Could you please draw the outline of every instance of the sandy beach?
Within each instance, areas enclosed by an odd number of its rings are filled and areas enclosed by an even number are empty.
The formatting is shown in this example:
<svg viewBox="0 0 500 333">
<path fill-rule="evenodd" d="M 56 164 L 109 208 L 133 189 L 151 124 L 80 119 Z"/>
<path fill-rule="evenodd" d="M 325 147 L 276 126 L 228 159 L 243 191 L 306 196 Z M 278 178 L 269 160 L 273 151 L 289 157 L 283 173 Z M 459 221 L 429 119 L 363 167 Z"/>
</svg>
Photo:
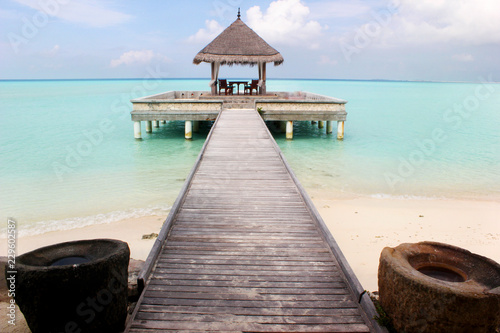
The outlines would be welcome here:
<svg viewBox="0 0 500 333">
<path fill-rule="evenodd" d="M 500 262 L 500 224 L 497 219 L 500 214 L 500 203 L 488 201 L 471 201 L 424 199 L 393 199 L 361 198 L 346 200 L 340 200 L 324 196 L 312 195 L 314 203 L 364 288 L 370 291 L 377 291 L 377 278 L 378 262 L 381 250 L 387 246 L 393 247 L 405 242 L 433 241 L 442 242 L 458 246 Z M 51 232 L 40 235 L 18 238 L 18 255 L 40 247 L 61 242 L 95 238 L 111 238 L 124 240 L 129 244 L 132 258 L 145 260 L 155 240 L 145 240 L 141 237 L 146 234 L 158 233 L 166 216 L 149 216 L 105 224 L 95 225 L 73 230 Z M 3 332 L 23 332 L 22 327 L 17 326 L 16 331 L 11 327 L 1 327 Z M 0 316 L 5 317 L 5 302 L 0 307 Z M 6 239 L 0 239 L 0 248 L 7 248 Z"/>
</svg>

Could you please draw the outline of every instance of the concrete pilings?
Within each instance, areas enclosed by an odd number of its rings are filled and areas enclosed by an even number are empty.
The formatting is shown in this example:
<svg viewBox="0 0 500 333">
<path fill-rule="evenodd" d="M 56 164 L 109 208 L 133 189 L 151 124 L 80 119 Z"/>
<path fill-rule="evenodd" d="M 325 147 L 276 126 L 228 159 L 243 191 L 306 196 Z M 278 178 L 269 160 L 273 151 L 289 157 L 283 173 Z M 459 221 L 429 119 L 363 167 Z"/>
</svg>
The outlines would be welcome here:
<svg viewBox="0 0 500 333">
<path fill-rule="evenodd" d="M 285 121 L 281 120 L 275 122 L 279 131 L 286 134 L 286 140 L 293 140 L 293 125 L 294 121 Z M 185 120 L 185 138 L 190 141 L 193 137 L 193 132 L 196 133 L 200 130 L 200 121 L 194 120 Z M 330 120 L 324 120 L 322 121 L 311 121 L 311 124 L 317 125 L 319 129 L 326 127 L 326 134 L 332 134 L 334 129 L 334 121 Z M 146 133 L 152 133 L 154 128 L 159 128 L 161 124 L 165 124 L 166 122 L 162 120 L 145 120 L 146 126 Z M 337 123 L 337 140 L 344 140 L 344 121 L 340 119 Z M 141 121 L 134 121 L 134 138 L 141 139 Z"/>
<path fill-rule="evenodd" d="M 134 138 L 136 139 L 140 139 L 142 138 L 141 133 L 141 121 L 134 121 Z"/>
<path fill-rule="evenodd" d="M 338 121 L 337 124 L 337 139 L 339 140 L 343 140 L 344 136 L 344 121 Z"/>
<path fill-rule="evenodd" d="M 188 120 L 186 120 L 185 123 L 185 139 L 189 139 L 188 140 L 192 139 L 192 134 L 193 128 L 192 121 Z"/>
<path fill-rule="evenodd" d="M 286 139 L 288 140 L 292 140 L 293 138 L 293 121 L 287 121 L 286 124 Z"/>
<path fill-rule="evenodd" d="M 326 133 L 329 134 L 331 134 L 333 131 L 333 121 L 327 121 Z"/>
</svg>

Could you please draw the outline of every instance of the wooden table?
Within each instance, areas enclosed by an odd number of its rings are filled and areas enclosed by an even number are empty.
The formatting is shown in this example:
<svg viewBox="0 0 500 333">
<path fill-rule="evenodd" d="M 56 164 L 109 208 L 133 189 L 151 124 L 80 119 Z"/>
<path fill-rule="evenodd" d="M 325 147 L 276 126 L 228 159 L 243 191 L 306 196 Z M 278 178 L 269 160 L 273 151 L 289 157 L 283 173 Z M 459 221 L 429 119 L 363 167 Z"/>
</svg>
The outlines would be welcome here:
<svg viewBox="0 0 500 333">
<path fill-rule="evenodd" d="M 248 81 L 228 81 L 229 85 L 233 85 L 233 84 L 237 85 L 237 94 L 239 94 L 239 88 L 240 84 L 246 85 L 247 83 L 248 85 Z"/>
</svg>

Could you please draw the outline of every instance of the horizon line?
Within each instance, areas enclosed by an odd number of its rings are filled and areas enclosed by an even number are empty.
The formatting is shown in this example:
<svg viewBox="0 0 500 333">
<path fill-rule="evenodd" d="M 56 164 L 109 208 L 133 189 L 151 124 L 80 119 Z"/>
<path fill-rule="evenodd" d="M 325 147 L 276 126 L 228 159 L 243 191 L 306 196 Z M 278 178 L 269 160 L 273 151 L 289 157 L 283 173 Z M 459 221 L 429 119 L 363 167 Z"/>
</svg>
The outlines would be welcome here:
<svg viewBox="0 0 500 333">
<path fill-rule="evenodd" d="M 100 80 L 101 81 L 138 80 L 205 80 L 209 81 L 209 78 L 203 77 L 190 78 L 188 77 L 179 77 L 175 78 L 171 77 L 165 77 L 163 78 L 56 78 L 48 79 L 50 78 L 18 79 L 0 79 L 0 82 L 19 81 L 96 81 Z M 339 79 L 319 78 L 269 78 L 266 80 L 276 80 L 309 81 L 356 81 L 360 82 L 367 81 L 390 82 L 436 83 L 481 83 L 481 81 L 447 81 L 425 80 L 397 79 L 347 79 L 343 78 Z M 226 77 L 229 79 L 238 79 L 241 77 Z M 491 81 L 490 83 L 498 84 L 500 81 Z"/>
</svg>

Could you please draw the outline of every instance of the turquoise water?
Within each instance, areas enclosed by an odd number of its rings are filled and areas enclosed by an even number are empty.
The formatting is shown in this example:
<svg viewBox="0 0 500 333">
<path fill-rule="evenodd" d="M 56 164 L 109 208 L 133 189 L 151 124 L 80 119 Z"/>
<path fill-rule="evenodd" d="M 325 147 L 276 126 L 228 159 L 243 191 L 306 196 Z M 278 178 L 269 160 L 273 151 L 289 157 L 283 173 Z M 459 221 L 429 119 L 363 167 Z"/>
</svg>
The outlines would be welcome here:
<svg viewBox="0 0 500 333">
<path fill-rule="evenodd" d="M 183 122 L 170 122 L 147 135 L 143 127 L 143 141 L 133 139 L 133 125 L 130 119 L 130 99 L 171 90 L 207 90 L 208 80 L 71 80 L 67 81 L 0 81 L 0 213 L 0 219 L 15 218 L 22 227 L 22 233 L 30 234 L 153 214 L 166 214 L 173 203 L 203 144 L 210 128 L 202 127 L 191 142 L 183 139 Z M 312 193 L 338 198 L 360 197 L 451 198 L 487 200 L 500 200 L 500 84 L 354 81 L 300 80 L 268 80 L 268 91 L 308 91 L 348 100 L 345 138 L 342 142 L 307 122 L 295 123 L 294 140 L 289 142 L 279 133 L 273 134 L 305 188 Z"/>
</svg>

